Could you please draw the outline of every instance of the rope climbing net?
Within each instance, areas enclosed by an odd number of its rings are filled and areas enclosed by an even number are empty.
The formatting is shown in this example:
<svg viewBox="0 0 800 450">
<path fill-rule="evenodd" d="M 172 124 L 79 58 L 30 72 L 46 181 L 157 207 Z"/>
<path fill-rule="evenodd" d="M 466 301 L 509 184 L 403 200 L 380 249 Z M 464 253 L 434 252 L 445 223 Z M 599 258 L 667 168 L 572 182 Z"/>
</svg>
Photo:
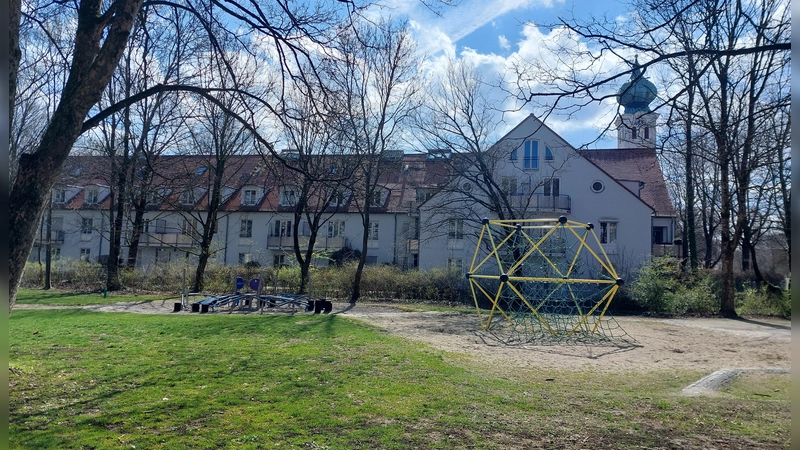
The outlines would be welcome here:
<svg viewBox="0 0 800 450">
<path fill-rule="evenodd" d="M 623 345 L 636 342 L 619 325 L 608 311 L 609 306 L 623 282 L 614 268 L 594 230 L 593 225 L 572 221 L 563 216 L 557 219 L 499 220 L 484 219 L 479 238 L 467 277 L 482 328 L 507 344 L 589 343 Z"/>
</svg>

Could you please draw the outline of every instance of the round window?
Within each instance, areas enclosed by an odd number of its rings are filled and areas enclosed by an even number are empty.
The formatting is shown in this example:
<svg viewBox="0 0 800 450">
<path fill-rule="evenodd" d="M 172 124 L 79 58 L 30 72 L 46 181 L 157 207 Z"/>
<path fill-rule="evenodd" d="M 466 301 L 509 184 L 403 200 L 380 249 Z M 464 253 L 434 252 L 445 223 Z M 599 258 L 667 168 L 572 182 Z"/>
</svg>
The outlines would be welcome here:
<svg viewBox="0 0 800 450">
<path fill-rule="evenodd" d="M 591 184 L 591 188 L 593 192 L 598 193 L 603 191 L 604 189 L 604 185 L 601 181 L 597 180 Z"/>
<path fill-rule="evenodd" d="M 472 188 L 472 184 L 469 182 L 465 182 L 462 184 L 462 188 L 464 192 L 470 192 Z"/>
</svg>

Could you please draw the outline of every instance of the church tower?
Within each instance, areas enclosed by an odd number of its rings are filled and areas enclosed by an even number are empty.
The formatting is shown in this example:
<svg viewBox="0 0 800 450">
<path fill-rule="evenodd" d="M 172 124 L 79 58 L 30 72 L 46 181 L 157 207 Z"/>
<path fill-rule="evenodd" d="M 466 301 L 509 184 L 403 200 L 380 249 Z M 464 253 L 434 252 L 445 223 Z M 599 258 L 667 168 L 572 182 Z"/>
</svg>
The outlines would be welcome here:
<svg viewBox="0 0 800 450">
<path fill-rule="evenodd" d="M 659 115 L 650 110 L 649 105 L 657 96 L 657 90 L 654 84 L 643 76 L 643 72 L 640 67 L 637 60 L 634 64 L 630 79 L 618 91 L 617 100 L 624 109 L 623 114 L 617 117 L 615 123 L 618 135 L 618 148 L 655 148 L 656 142 L 656 122 Z"/>
</svg>

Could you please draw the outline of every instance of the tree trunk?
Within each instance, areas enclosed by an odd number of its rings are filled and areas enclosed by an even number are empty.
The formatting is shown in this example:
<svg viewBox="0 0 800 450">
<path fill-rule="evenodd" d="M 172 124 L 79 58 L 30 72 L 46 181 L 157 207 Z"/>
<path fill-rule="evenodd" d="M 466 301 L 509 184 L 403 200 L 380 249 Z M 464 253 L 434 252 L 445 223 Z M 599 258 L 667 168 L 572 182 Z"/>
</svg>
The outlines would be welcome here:
<svg viewBox="0 0 800 450">
<path fill-rule="evenodd" d="M 721 203 L 720 211 L 721 267 L 722 288 L 721 293 L 720 315 L 727 317 L 737 317 L 735 306 L 734 263 L 735 251 L 737 247 L 736 237 L 731 227 L 732 211 L 732 194 L 730 189 L 729 168 L 728 158 L 724 156 L 728 149 L 718 149 L 720 156 L 720 169 Z"/>
<path fill-rule="evenodd" d="M 367 259 L 368 243 L 368 234 L 370 214 L 369 213 L 369 202 L 367 201 L 365 206 L 365 210 L 362 216 L 362 224 L 363 228 L 362 239 L 362 245 L 361 252 L 353 282 L 350 303 L 355 304 L 360 297 L 360 286 L 364 267 Z M 367 199 L 371 198 L 371 195 L 367 195 Z"/>
<path fill-rule="evenodd" d="M 102 5 L 99 0 L 85 0 L 80 3 L 72 64 L 61 98 L 36 150 L 33 154 L 20 155 L 18 169 L 9 198 L 9 315 L 13 309 L 26 261 L 34 242 L 36 227 L 29 225 L 41 222 L 47 201 L 63 164 L 82 130 L 84 120 L 92 106 L 96 104 L 114 72 L 125 49 L 135 17 L 142 5 L 142 0 L 117 0 L 113 17 L 107 22 L 97 20 Z"/>
<path fill-rule="evenodd" d="M 51 196 L 47 214 L 46 233 L 47 233 L 45 261 L 45 273 L 43 290 L 47 290 L 51 289 L 51 274 L 52 252 L 52 198 Z"/>
<path fill-rule="evenodd" d="M 144 204 L 142 199 L 139 200 L 142 201 L 135 206 L 135 214 L 130 238 L 128 248 L 128 256 L 126 266 L 130 269 L 134 269 L 136 265 L 138 256 L 138 250 L 140 238 L 143 231 L 144 223 L 144 206 L 139 206 Z"/>
</svg>

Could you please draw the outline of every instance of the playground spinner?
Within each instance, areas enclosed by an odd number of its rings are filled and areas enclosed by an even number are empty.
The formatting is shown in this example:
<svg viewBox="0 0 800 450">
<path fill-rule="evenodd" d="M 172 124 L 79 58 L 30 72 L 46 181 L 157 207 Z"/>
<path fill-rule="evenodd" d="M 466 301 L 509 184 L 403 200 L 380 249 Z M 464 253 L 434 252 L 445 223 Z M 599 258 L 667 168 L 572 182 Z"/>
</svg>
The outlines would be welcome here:
<svg viewBox="0 0 800 450">
<path fill-rule="evenodd" d="M 491 331 L 499 338 L 507 343 L 554 342 L 631 342 L 630 338 L 619 326 L 608 311 L 611 302 L 623 283 L 596 234 L 593 225 L 572 221 L 563 216 L 557 219 L 495 220 L 484 219 L 481 231 L 467 277 L 482 329 Z"/>
</svg>

